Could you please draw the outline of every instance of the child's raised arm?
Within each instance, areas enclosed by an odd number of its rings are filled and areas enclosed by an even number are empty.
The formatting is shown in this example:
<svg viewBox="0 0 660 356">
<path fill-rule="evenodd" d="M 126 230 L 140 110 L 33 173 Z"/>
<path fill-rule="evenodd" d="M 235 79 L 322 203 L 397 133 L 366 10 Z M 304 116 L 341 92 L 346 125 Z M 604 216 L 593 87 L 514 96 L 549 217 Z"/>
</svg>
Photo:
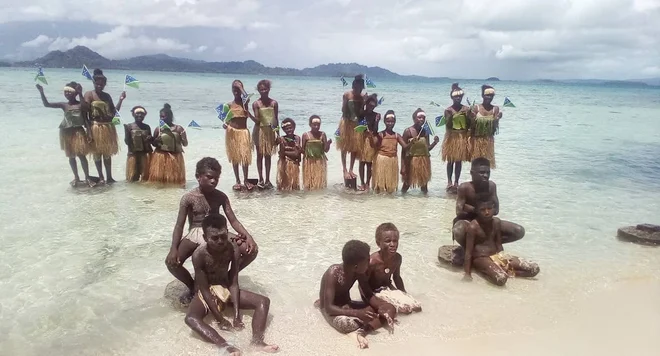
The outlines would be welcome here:
<svg viewBox="0 0 660 356">
<path fill-rule="evenodd" d="M 192 256 L 192 261 L 195 274 L 195 287 L 201 292 L 203 299 L 211 313 L 218 322 L 222 324 L 226 321 L 219 311 L 216 299 L 212 296 L 206 272 L 204 269 L 205 261 L 204 262 L 205 257 L 201 249 L 195 251 Z M 237 302 L 232 294 L 232 300 L 236 306 Z"/>
<path fill-rule="evenodd" d="M 65 109 L 65 107 L 66 103 L 61 102 L 55 103 L 50 103 L 47 99 L 43 90 L 43 87 L 39 84 L 37 84 L 36 87 L 39 90 L 42 102 L 44 106 L 44 107 L 53 108 L 59 108 L 63 110 Z"/>
<path fill-rule="evenodd" d="M 392 278 L 395 286 L 399 290 L 406 292 L 404 284 L 400 274 L 400 270 L 402 263 L 402 257 L 399 253 L 397 256 L 396 265 L 394 269 Z"/>
</svg>

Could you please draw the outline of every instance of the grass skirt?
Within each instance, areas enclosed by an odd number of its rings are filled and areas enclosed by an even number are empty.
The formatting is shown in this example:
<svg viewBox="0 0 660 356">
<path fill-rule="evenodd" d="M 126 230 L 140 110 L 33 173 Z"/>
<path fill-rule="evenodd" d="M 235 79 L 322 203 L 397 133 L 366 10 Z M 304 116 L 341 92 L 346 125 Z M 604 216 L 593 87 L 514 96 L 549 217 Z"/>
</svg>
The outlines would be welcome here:
<svg viewBox="0 0 660 356">
<path fill-rule="evenodd" d="M 92 137 L 93 139 L 91 151 L 97 158 L 100 156 L 109 157 L 118 153 L 119 149 L 116 128 L 113 124 L 109 123 L 106 124 L 92 123 L 91 128 Z"/>
<path fill-rule="evenodd" d="M 275 143 L 275 132 L 269 127 L 260 127 L 259 125 L 255 125 L 253 132 L 252 138 L 257 149 L 257 153 L 266 156 L 272 156 L 276 151 L 277 146 Z"/>
<path fill-rule="evenodd" d="M 442 145 L 442 160 L 446 162 L 456 162 L 471 161 L 471 160 L 467 138 L 467 131 L 463 130 L 449 130 L 451 131 L 446 131 Z"/>
<path fill-rule="evenodd" d="M 304 189 L 309 191 L 314 190 L 318 190 L 327 188 L 327 161 L 325 157 L 320 158 L 304 158 L 303 163 L 303 183 Z"/>
<path fill-rule="evenodd" d="M 360 161 L 369 163 L 373 163 L 376 157 L 377 152 L 375 148 L 372 147 L 371 142 L 371 138 L 367 137 L 363 134 L 361 134 L 363 143 L 362 144 L 362 148 L 360 156 Z"/>
<path fill-rule="evenodd" d="M 478 137 L 472 137 L 472 160 L 481 157 L 488 159 L 490 162 L 490 166 L 492 169 L 496 168 L 495 154 L 494 149 L 494 136 L 482 136 Z"/>
<path fill-rule="evenodd" d="M 392 193 L 397 190 L 399 181 L 399 171 L 398 156 L 390 157 L 378 154 L 374 160 L 372 179 L 372 189 L 382 192 Z"/>
<path fill-rule="evenodd" d="M 226 136 L 225 140 L 227 156 L 231 164 L 237 164 L 245 166 L 249 166 L 252 161 L 252 145 L 250 133 L 248 129 L 236 129 L 228 126 L 226 130 Z"/>
<path fill-rule="evenodd" d="M 407 183 L 413 188 L 426 186 L 431 179 L 431 164 L 430 157 L 426 156 L 417 156 L 415 157 L 411 157 L 410 162 L 409 168 L 407 174 Z"/>
<path fill-rule="evenodd" d="M 60 139 L 60 145 L 61 149 L 65 152 L 66 157 L 71 158 L 78 156 L 86 156 L 89 152 L 89 147 L 84 129 L 81 127 L 76 128 L 60 129 L 59 137 Z"/>
<path fill-rule="evenodd" d="M 151 157 L 151 153 L 143 152 L 139 152 L 137 153 L 130 154 L 127 156 L 126 169 L 126 180 L 129 182 L 140 180 L 145 182 L 149 174 L 150 161 Z"/>
<path fill-rule="evenodd" d="M 387 302 L 391 304 L 396 308 L 397 312 L 410 313 L 413 311 L 418 311 L 422 308 L 420 303 L 411 296 L 403 291 L 394 289 L 384 288 L 384 289 L 375 293 L 374 296 Z"/>
<path fill-rule="evenodd" d="M 357 126 L 357 122 L 345 119 L 341 119 L 340 123 L 339 130 L 340 135 L 336 145 L 339 151 L 344 151 L 354 153 L 360 153 L 364 142 L 364 135 L 355 131 L 355 127 Z"/>
<path fill-rule="evenodd" d="M 277 177 L 277 189 L 281 191 L 285 191 L 300 190 L 300 167 L 299 163 L 298 163 L 286 158 L 280 158 L 278 162 Z"/>
<path fill-rule="evenodd" d="M 185 162 L 182 153 L 175 153 L 160 151 L 155 151 L 151 156 L 147 181 L 151 183 L 158 183 L 178 185 L 183 185 L 186 181 Z"/>
</svg>

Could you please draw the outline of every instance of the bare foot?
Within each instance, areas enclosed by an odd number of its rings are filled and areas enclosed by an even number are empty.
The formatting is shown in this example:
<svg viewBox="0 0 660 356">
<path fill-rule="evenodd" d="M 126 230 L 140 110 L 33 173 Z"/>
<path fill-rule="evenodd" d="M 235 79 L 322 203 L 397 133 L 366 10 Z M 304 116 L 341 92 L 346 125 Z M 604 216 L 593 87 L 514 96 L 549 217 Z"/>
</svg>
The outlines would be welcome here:
<svg viewBox="0 0 660 356">
<path fill-rule="evenodd" d="M 86 179 L 85 182 L 90 188 L 95 186 L 96 184 L 93 180 L 89 179 Z"/>
<path fill-rule="evenodd" d="M 263 352 L 270 353 L 275 353 L 279 351 L 279 346 L 272 344 L 268 344 L 263 341 L 254 341 L 252 344 L 258 349 Z"/>
<path fill-rule="evenodd" d="M 361 330 L 356 331 L 356 336 L 358 344 L 358 347 L 361 349 L 365 349 L 369 347 L 368 342 L 365 336 L 365 332 L 364 331 L 360 329 Z"/>
<path fill-rule="evenodd" d="M 230 331 L 233 330 L 233 326 L 227 319 L 223 318 L 222 320 L 217 322 L 218 327 L 222 330 L 226 331 Z"/>
<path fill-rule="evenodd" d="M 108 185 L 109 184 L 116 183 L 116 181 L 111 177 L 110 176 L 107 180 Z"/>
<path fill-rule="evenodd" d="M 80 183 L 82 182 L 78 179 L 75 179 L 70 182 L 71 187 L 77 187 L 79 183 Z"/>
<path fill-rule="evenodd" d="M 231 356 L 241 356 L 241 354 L 242 354 L 240 350 L 234 346 L 227 343 L 224 343 L 226 344 L 220 346 L 222 351 L 223 350 L 225 351 Z"/>
<path fill-rule="evenodd" d="M 248 191 L 252 191 L 254 189 L 254 185 L 247 181 L 244 182 L 244 186 Z"/>
<path fill-rule="evenodd" d="M 320 308 L 320 299 L 317 299 L 314 303 L 314 307 L 316 308 Z"/>
</svg>

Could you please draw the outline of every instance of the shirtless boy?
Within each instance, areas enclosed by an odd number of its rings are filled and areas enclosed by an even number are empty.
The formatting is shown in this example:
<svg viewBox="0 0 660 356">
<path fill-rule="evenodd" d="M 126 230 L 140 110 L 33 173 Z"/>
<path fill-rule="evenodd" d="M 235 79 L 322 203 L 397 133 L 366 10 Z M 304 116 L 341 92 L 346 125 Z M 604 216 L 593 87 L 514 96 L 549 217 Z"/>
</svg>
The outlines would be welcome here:
<svg viewBox="0 0 660 356">
<path fill-rule="evenodd" d="M 321 281 L 319 301 L 317 301 L 323 315 L 330 325 L 340 332 L 347 334 L 355 331 L 359 348 L 368 348 L 366 334 L 381 327 L 381 317 L 388 323 L 389 327 L 393 327 L 394 320 L 384 308 L 378 309 L 380 303 L 374 297 L 368 285 L 365 274 L 369 265 L 369 244 L 356 240 L 350 240 L 344 246 L 342 252 L 343 263 L 330 266 L 323 276 Z M 357 280 L 364 293 L 363 297 L 369 304 L 352 301 L 350 295 L 350 290 Z"/>
<path fill-rule="evenodd" d="M 233 327 L 237 329 L 244 328 L 240 312 L 243 309 L 255 310 L 252 321 L 252 344 L 265 352 L 278 352 L 278 346 L 265 344 L 264 337 L 270 301 L 267 297 L 244 290 L 239 290 L 238 275 L 238 269 L 228 267 L 238 264 L 241 257 L 240 249 L 229 237 L 226 219 L 221 215 L 214 213 L 202 218 L 203 239 L 206 243 L 197 248 L 193 254 L 192 259 L 195 272 L 196 291 L 185 319 L 186 324 L 206 340 L 213 343 L 233 356 L 242 354 L 237 348 L 229 344 L 208 324 L 203 321 L 204 317 L 210 312 L 220 325 L 226 329 L 229 325 L 221 313 L 228 302 L 234 305 L 234 314 Z"/>
<path fill-rule="evenodd" d="M 460 184 L 458 191 L 456 206 L 456 212 L 457 216 L 454 220 L 453 233 L 453 239 L 458 242 L 461 246 L 465 247 L 466 239 L 467 227 L 470 221 L 476 217 L 475 207 L 477 202 L 477 196 L 483 195 L 488 197 L 494 204 L 493 216 L 497 216 L 499 212 L 499 201 L 497 195 L 496 184 L 489 180 L 490 174 L 490 162 L 484 158 L 475 158 L 471 164 L 471 181 Z M 523 227 L 517 224 L 506 221 L 501 221 L 502 243 L 508 243 L 520 240 L 524 237 L 525 231 Z"/>
<path fill-rule="evenodd" d="M 466 279 L 471 280 L 472 267 L 483 273 L 490 282 L 502 287 L 507 281 L 508 277 L 518 276 L 523 277 L 535 277 L 540 271 L 537 264 L 504 254 L 502 244 L 502 221 L 498 218 L 494 217 L 495 205 L 488 195 L 481 196 L 475 207 L 476 218 L 469 223 L 467 229 L 467 239 L 465 249 L 464 271 Z"/>
<path fill-rule="evenodd" d="M 226 194 L 216 189 L 221 171 L 221 166 L 215 158 L 205 157 L 198 162 L 196 168 L 196 176 L 199 186 L 183 195 L 180 202 L 178 217 L 173 231 L 171 248 L 165 261 L 169 271 L 189 288 L 191 294 L 183 297 L 181 301 L 185 304 L 191 300 L 194 289 L 194 280 L 183 264 L 193 253 L 198 246 L 204 243 L 202 224 L 204 217 L 210 214 L 219 214 L 219 209 L 222 207 L 227 219 L 238 235 L 229 233 L 229 238 L 238 245 L 241 254 L 238 266 L 240 271 L 251 263 L 257 256 L 258 250 L 256 243 L 236 217 Z M 189 233 L 182 238 L 186 218 L 189 224 Z"/>
<path fill-rule="evenodd" d="M 408 314 L 421 311 L 421 304 L 413 298 L 406 292 L 401 275 L 402 256 L 397 252 L 399 241 L 399 232 L 395 225 L 391 223 L 384 223 L 377 226 L 375 239 L 380 250 L 371 255 L 369 266 L 367 273 L 369 285 L 376 298 L 388 303 L 389 307 L 394 307 L 397 312 Z"/>
</svg>

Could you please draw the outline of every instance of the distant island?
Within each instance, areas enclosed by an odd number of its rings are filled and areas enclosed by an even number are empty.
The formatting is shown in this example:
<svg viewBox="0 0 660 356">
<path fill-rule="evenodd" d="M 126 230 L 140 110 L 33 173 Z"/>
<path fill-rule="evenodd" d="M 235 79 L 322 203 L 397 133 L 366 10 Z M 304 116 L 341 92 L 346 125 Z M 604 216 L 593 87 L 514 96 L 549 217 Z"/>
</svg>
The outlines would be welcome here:
<svg viewBox="0 0 660 356">
<path fill-rule="evenodd" d="M 11 65 L 10 63 L 4 62 L 0 62 L 0 67 L 10 67 Z"/>
<path fill-rule="evenodd" d="M 487 81 L 500 81 L 500 79 L 496 77 L 490 77 L 485 80 Z"/>
<path fill-rule="evenodd" d="M 334 63 L 321 65 L 311 68 L 299 69 L 275 67 L 267 67 L 255 61 L 210 62 L 174 57 L 163 54 L 149 55 L 117 60 L 108 59 L 84 46 L 78 46 L 67 51 L 53 51 L 40 58 L 31 61 L 15 62 L 11 66 L 22 67 L 65 68 L 81 68 L 85 65 L 91 70 L 95 68 L 107 69 L 178 72 L 220 73 L 231 74 L 251 74 L 269 76 L 306 76 L 335 77 L 346 76 L 347 82 L 351 81 L 353 76 L 365 73 L 374 78 L 387 79 L 442 80 L 446 80 L 450 78 L 433 78 L 410 75 L 401 75 L 380 67 L 370 67 L 354 63 Z"/>
</svg>

